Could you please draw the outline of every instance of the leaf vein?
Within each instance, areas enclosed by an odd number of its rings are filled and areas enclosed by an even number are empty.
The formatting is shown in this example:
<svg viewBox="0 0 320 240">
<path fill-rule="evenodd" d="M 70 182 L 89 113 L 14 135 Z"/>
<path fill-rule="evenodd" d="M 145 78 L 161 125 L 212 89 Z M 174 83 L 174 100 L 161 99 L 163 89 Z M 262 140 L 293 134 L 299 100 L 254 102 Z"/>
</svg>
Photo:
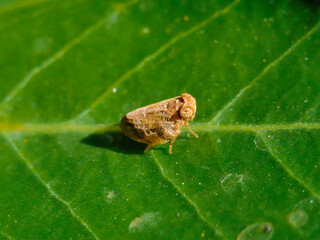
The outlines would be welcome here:
<svg viewBox="0 0 320 240">
<path fill-rule="evenodd" d="M 159 161 L 155 156 L 153 152 L 154 151 L 151 151 L 151 155 L 159 169 L 161 174 L 166 181 L 170 183 L 183 198 L 193 207 L 202 221 L 212 229 L 215 233 L 221 237 L 225 237 L 224 236 L 223 232 L 219 229 L 218 229 L 201 213 L 201 211 L 194 201 L 191 200 L 170 178 L 166 175 L 162 166 Z"/>
<path fill-rule="evenodd" d="M 50 134 L 71 132 L 78 133 L 108 132 L 120 132 L 119 124 L 115 125 L 106 126 L 102 124 L 83 124 L 63 123 L 41 124 L 42 123 L 34 124 L 28 124 L 0 123 L 0 133 L 16 133 L 39 133 Z M 203 123 L 193 124 L 192 127 L 195 131 L 203 132 L 224 131 L 229 132 L 233 132 L 237 131 L 246 132 L 270 131 L 293 130 L 303 129 L 308 130 L 320 130 L 320 123 L 303 123 L 281 124 L 248 125 L 242 124 L 244 125 L 217 125 L 210 123 Z"/>
<path fill-rule="evenodd" d="M 194 124 L 193 126 L 194 130 L 199 131 L 235 131 L 254 132 L 270 130 L 271 131 L 292 130 L 304 129 L 315 130 L 320 129 L 320 124 L 318 123 L 302 123 L 280 124 L 268 124 L 256 125 L 244 124 L 226 125 L 222 125 L 214 124 L 210 122 L 202 124 Z"/>
<path fill-rule="evenodd" d="M 107 97 L 109 93 L 111 93 L 113 88 L 115 88 L 120 84 L 131 77 L 135 73 L 142 69 L 145 65 L 153 60 L 163 53 L 163 52 L 176 43 L 181 40 L 198 30 L 204 27 L 213 20 L 217 18 L 222 15 L 226 14 L 241 0 L 235 0 L 225 8 L 221 10 L 216 12 L 206 19 L 198 24 L 185 31 L 180 33 L 172 38 L 167 42 L 150 55 L 146 56 L 145 58 L 119 78 L 102 93 L 87 109 L 83 110 L 80 114 L 75 117 L 76 120 L 84 116 L 97 106 Z"/>
<path fill-rule="evenodd" d="M 6 238 L 10 240 L 14 240 L 14 238 L 13 238 L 6 233 L 1 230 L 0 229 L 0 234 L 4 236 Z"/>
<path fill-rule="evenodd" d="M 247 91 L 260 79 L 271 69 L 284 59 L 287 56 L 291 53 L 303 42 L 314 33 L 318 30 L 320 26 L 320 22 L 318 22 L 315 26 L 300 38 L 291 46 L 283 53 L 276 59 L 265 67 L 260 74 L 259 74 L 247 85 L 240 90 L 230 101 L 226 103 L 222 109 L 214 116 L 210 122 L 217 123 L 219 123 L 219 120 L 226 110 L 227 110 L 235 104 L 242 96 Z"/>
<path fill-rule="evenodd" d="M 76 220 L 80 222 L 81 225 L 85 227 L 94 238 L 94 239 L 99 240 L 99 239 L 89 226 L 80 216 L 76 214 L 75 210 L 71 207 L 70 203 L 69 203 L 56 193 L 52 188 L 41 176 L 36 170 L 32 164 L 23 154 L 18 148 L 11 138 L 7 135 L 4 135 L 7 140 L 10 144 L 12 148 L 26 165 L 38 181 L 42 183 L 45 188 L 47 189 L 50 194 L 50 195 L 54 196 L 57 200 L 67 207 L 67 208 L 71 214 Z"/>
<path fill-rule="evenodd" d="M 51 0 L 32 0 L 34 1 L 23 2 L 25 3 L 14 4 L 0 8 L 0 14 L 6 13 L 17 10 L 23 8 L 31 6 L 36 5 L 43 3 L 50 2 L 55 2 Z"/>
<path fill-rule="evenodd" d="M 320 200 L 320 195 L 310 186 L 302 179 L 295 175 L 293 171 L 285 164 L 284 163 L 276 154 L 269 143 L 267 142 L 265 137 L 261 134 L 256 135 L 259 136 L 264 143 L 268 149 L 270 154 L 275 160 L 289 175 L 293 179 L 298 182 L 298 183 L 304 187 L 313 195 L 319 200 Z"/>
<path fill-rule="evenodd" d="M 73 47 L 78 44 L 88 36 L 104 24 L 108 17 L 104 17 L 98 21 L 94 24 L 92 25 L 83 32 L 78 36 L 65 45 L 64 47 L 47 59 L 42 63 L 34 68 L 28 73 L 26 77 L 21 80 L 11 91 L 3 100 L 2 103 L 4 105 L 9 103 L 27 84 L 38 74 L 43 70 L 45 69 L 61 58 Z"/>
<path fill-rule="evenodd" d="M 79 35 L 73 39 L 57 52 L 47 59 L 42 63 L 34 68 L 16 85 L 2 101 L 0 105 L 8 107 L 8 103 L 30 82 L 33 78 L 43 70 L 47 68 L 61 58 L 71 49 L 75 46 L 80 43 L 87 37 L 97 30 L 107 22 L 110 17 L 111 16 L 107 15 L 100 19 L 95 23 L 89 27 Z M 134 0 L 120 5 L 118 8 L 124 8 L 128 7 L 137 2 L 137 0 Z"/>
</svg>

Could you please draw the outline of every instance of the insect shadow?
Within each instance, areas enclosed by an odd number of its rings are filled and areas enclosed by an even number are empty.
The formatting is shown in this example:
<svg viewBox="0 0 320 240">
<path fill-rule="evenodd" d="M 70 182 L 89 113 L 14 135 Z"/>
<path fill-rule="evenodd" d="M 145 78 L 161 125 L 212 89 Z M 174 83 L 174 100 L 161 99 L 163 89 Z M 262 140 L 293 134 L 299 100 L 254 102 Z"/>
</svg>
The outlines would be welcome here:
<svg viewBox="0 0 320 240">
<path fill-rule="evenodd" d="M 91 134 L 84 138 L 80 140 L 80 142 L 88 145 L 100 148 L 106 148 L 116 152 L 130 154 L 143 154 L 144 150 L 146 147 L 146 145 L 132 140 L 129 138 L 125 136 L 120 132 L 116 131 L 112 131 L 108 130 L 110 131 L 98 132 Z"/>
</svg>

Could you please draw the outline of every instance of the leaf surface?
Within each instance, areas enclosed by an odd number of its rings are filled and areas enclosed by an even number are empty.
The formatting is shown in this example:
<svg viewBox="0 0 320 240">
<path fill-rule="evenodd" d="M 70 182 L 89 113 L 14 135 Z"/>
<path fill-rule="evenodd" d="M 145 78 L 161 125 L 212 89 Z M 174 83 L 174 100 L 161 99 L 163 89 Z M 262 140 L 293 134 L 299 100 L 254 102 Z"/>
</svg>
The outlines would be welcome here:
<svg viewBox="0 0 320 240">
<path fill-rule="evenodd" d="M 320 27 L 318 5 L 312 1 L 253 1 L 245 0 L 157 1 L 153 0 L 127 1 L 86 1 L 34 0 L 6 1 L 0 5 L 0 175 L 0 236 L 6 239 L 262 239 L 316 239 L 320 237 L 320 188 L 319 184 L 320 164 L 320 69 Z M 197 114 L 190 127 L 200 136 L 198 140 L 185 130 L 173 145 L 173 155 L 168 155 L 168 145 L 157 146 L 143 155 L 144 145 L 125 138 L 116 126 L 123 115 L 139 107 L 179 95 L 184 92 L 192 94 L 197 100 Z"/>
</svg>

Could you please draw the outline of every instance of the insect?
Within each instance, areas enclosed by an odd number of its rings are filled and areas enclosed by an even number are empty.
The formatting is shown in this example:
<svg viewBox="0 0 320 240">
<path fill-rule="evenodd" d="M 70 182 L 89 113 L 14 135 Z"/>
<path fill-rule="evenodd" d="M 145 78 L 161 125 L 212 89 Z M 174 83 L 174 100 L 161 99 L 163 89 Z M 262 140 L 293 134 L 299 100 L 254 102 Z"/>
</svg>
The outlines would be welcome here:
<svg viewBox="0 0 320 240">
<path fill-rule="evenodd" d="M 122 132 L 130 138 L 136 141 L 148 144 L 144 152 L 148 151 L 151 147 L 171 141 L 169 148 L 169 153 L 172 154 L 172 147 L 174 142 L 181 132 L 182 126 L 186 125 L 191 133 L 198 139 L 198 135 L 192 131 L 188 121 L 193 121 L 196 111 L 196 101 L 194 97 L 187 93 L 184 93 L 180 96 L 169 99 L 140 108 L 128 113 L 121 119 L 120 126 Z"/>
</svg>

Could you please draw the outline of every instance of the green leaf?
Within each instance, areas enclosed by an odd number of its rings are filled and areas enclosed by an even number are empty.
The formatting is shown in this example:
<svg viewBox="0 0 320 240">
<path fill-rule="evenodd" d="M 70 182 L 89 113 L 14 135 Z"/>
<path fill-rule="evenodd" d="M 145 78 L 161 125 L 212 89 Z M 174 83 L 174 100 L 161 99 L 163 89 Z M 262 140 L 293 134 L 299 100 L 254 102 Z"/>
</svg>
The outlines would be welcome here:
<svg viewBox="0 0 320 240">
<path fill-rule="evenodd" d="M 282 0 L 276 1 L 223 0 L 177 1 L 162 0 L 116 1 L 6 0 L 0 4 L 0 187 L 0 237 L 6 239 L 272 239 L 320 239 L 320 69 L 320 40 L 319 4 L 315 1 Z M 172 155 L 168 155 L 168 144 L 155 147 L 143 155 L 144 144 L 133 142 L 122 135 L 116 125 L 124 114 L 139 107 L 179 95 L 185 91 L 197 98 L 197 114 L 190 127 L 200 136 L 197 140 L 185 130 L 175 142 Z"/>
</svg>

